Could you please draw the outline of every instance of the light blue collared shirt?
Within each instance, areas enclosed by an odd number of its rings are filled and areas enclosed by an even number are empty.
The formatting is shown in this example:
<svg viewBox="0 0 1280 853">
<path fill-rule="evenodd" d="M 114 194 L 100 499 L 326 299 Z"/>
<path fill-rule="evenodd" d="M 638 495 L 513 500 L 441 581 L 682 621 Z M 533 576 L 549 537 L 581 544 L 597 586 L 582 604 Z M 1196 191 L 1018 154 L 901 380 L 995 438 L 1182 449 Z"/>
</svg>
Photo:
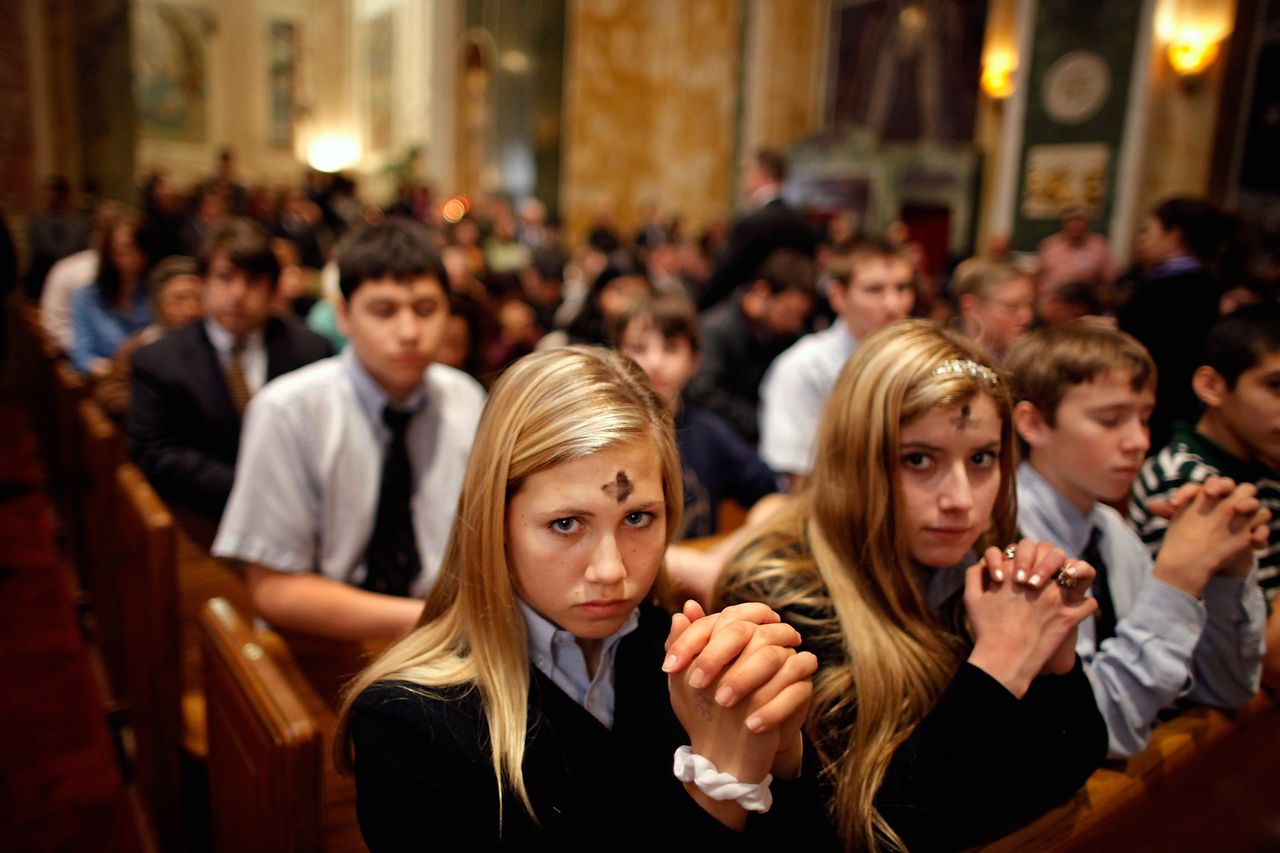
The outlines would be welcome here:
<svg viewBox="0 0 1280 853">
<path fill-rule="evenodd" d="M 139 284 L 134 291 L 132 302 L 124 310 L 104 304 L 97 284 L 79 288 L 72 297 L 70 314 L 72 335 L 69 357 L 72 364 L 79 373 L 88 373 L 94 360 L 100 358 L 111 359 L 131 335 L 147 327 L 152 321 L 151 301 L 146 289 Z"/>
<path fill-rule="evenodd" d="M 1095 619 L 1088 619 L 1078 627 L 1076 650 L 1084 664 L 1109 733 L 1109 752 L 1112 757 L 1132 756 L 1145 748 L 1157 713 L 1182 697 L 1220 707 L 1233 707 L 1250 699 L 1258 689 L 1266 608 L 1254 579 L 1214 576 L 1206 587 L 1202 602 L 1151 576 L 1155 564 L 1139 537 L 1112 507 L 1099 503 L 1084 515 L 1026 461 L 1018 467 L 1018 523 L 1024 536 L 1051 542 L 1072 557 L 1084 551 L 1094 527 L 1100 528 L 1099 552 L 1104 561 L 1117 619 L 1116 633 L 1098 648 L 1095 641 Z"/>
<path fill-rule="evenodd" d="M 615 701 L 614 662 L 619 641 L 638 627 L 639 609 L 634 609 L 621 627 L 602 641 L 599 660 L 594 677 L 590 676 L 584 655 L 574 636 L 545 618 L 522 600 L 517 600 L 526 623 L 529 656 L 534 665 L 557 686 L 607 728 L 612 729 Z"/>
</svg>

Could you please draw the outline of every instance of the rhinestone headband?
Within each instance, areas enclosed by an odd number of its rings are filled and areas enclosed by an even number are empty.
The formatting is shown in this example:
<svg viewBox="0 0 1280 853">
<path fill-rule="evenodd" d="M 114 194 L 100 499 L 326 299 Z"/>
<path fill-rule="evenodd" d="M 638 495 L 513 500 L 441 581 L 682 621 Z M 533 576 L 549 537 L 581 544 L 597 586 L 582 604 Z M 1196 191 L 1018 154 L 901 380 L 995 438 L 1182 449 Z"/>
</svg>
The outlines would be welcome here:
<svg viewBox="0 0 1280 853">
<path fill-rule="evenodd" d="M 935 376 L 958 375 L 965 375 L 983 382 L 992 387 L 997 386 L 999 381 L 998 375 L 994 371 L 987 367 L 968 359 L 951 359 L 944 362 L 933 371 Z"/>
</svg>

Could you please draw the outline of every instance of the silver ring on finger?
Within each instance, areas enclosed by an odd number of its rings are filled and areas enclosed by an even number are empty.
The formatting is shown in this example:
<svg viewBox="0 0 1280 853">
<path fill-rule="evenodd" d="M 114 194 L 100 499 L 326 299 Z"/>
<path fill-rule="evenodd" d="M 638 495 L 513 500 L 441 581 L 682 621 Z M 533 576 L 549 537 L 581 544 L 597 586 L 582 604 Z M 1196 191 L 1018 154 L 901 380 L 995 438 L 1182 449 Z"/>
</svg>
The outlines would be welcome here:
<svg viewBox="0 0 1280 853">
<path fill-rule="evenodd" d="M 1068 569 L 1073 567 L 1073 563 L 1069 561 L 1058 570 L 1054 577 L 1055 582 L 1060 586 L 1069 589 L 1074 588 L 1077 584 L 1080 578 L 1068 573 Z"/>
</svg>

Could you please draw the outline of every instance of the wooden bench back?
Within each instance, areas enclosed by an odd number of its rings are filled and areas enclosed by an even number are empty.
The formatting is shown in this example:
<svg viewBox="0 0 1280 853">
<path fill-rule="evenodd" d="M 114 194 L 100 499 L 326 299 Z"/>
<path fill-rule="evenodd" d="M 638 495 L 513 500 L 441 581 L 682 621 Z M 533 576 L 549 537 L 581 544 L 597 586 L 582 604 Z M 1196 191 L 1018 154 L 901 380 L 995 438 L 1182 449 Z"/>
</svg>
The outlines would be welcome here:
<svg viewBox="0 0 1280 853">
<path fill-rule="evenodd" d="M 1093 773 L 1076 796 L 1028 825 L 981 849 L 995 853 L 1029 850 L 1046 851 L 1140 850 L 1261 849 L 1274 847 L 1280 840 L 1274 821 L 1275 805 L 1280 799 L 1280 711 L 1268 697 L 1259 694 L 1249 705 L 1231 714 L 1205 707 L 1191 708 L 1155 728 L 1147 750 L 1127 760 L 1109 762 Z"/>
<path fill-rule="evenodd" d="M 80 530 L 79 506 L 76 497 L 82 487 L 80 469 L 78 463 L 78 411 L 80 403 L 88 393 L 88 383 L 64 360 L 58 360 L 53 366 L 54 390 L 54 434 L 52 438 L 52 454 L 49 460 L 53 490 L 64 533 L 69 540 L 71 554 L 76 558 L 79 567 L 82 548 L 77 535 Z"/>
<path fill-rule="evenodd" d="M 181 758 L 182 728 L 181 633 L 177 586 L 176 529 L 171 515 L 138 468 L 129 462 L 118 468 L 119 586 L 126 629 L 124 634 L 127 684 L 135 737 L 134 782 L 162 849 L 182 849 L 183 812 Z"/>
<path fill-rule="evenodd" d="M 321 849 L 323 732 L 299 695 L 300 681 L 225 599 L 215 598 L 205 604 L 200 618 L 209 752 L 207 761 L 214 851 L 304 851 Z"/>
<path fill-rule="evenodd" d="M 56 347 L 50 342 L 40 321 L 39 308 L 28 301 L 14 297 L 9 306 L 18 305 L 17 310 L 10 313 L 10 327 L 12 331 L 12 353 L 8 363 L 14 387 L 28 406 L 35 433 L 39 440 L 46 459 L 52 460 L 52 440 L 55 433 L 53 368 L 60 357 Z"/>
<path fill-rule="evenodd" d="M 356 822 L 354 782 L 337 774 L 329 757 L 336 720 L 331 707 L 315 690 L 280 636 L 269 630 L 253 630 L 246 619 L 223 598 L 206 602 L 200 617 L 208 724 L 208 771 L 215 851 L 321 851 L 358 853 L 365 850 Z"/>
<path fill-rule="evenodd" d="M 80 528 L 74 538 L 79 547 L 77 560 L 82 577 L 89 591 L 93 618 L 93 638 L 97 641 L 106 669 L 113 698 L 127 694 L 127 681 L 124 652 L 125 621 L 118 572 L 119 562 L 117 505 L 120 492 L 115 471 L 124 460 L 124 440 L 119 430 L 94 401 L 84 398 L 78 405 L 78 454 L 76 462 L 80 485 L 75 495 Z"/>
</svg>

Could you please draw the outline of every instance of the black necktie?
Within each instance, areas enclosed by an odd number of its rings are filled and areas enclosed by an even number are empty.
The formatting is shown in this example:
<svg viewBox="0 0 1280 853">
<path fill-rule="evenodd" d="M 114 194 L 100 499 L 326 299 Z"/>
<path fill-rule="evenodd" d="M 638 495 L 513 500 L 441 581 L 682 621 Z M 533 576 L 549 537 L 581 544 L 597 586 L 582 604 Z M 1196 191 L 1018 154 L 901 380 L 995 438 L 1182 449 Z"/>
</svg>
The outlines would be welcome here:
<svg viewBox="0 0 1280 853">
<path fill-rule="evenodd" d="M 1087 562 L 1096 570 L 1096 577 L 1090 588 L 1099 605 L 1095 618 L 1095 643 L 1099 647 L 1105 639 L 1112 637 L 1115 633 L 1117 618 L 1109 583 L 1107 568 L 1101 554 L 1099 545 L 1102 534 L 1101 529 L 1096 526 L 1092 528 L 1089 540 L 1081 556 Z"/>
<path fill-rule="evenodd" d="M 411 584 L 422 569 L 415 539 L 411 508 L 413 486 L 411 467 L 406 442 L 406 432 L 413 413 L 394 410 L 388 406 L 383 410 L 383 419 L 393 434 L 384 461 L 377 509 L 373 531 L 366 549 L 365 561 L 366 571 L 363 588 L 377 592 L 402 596 L 409 595 Z"/>
</svg>

